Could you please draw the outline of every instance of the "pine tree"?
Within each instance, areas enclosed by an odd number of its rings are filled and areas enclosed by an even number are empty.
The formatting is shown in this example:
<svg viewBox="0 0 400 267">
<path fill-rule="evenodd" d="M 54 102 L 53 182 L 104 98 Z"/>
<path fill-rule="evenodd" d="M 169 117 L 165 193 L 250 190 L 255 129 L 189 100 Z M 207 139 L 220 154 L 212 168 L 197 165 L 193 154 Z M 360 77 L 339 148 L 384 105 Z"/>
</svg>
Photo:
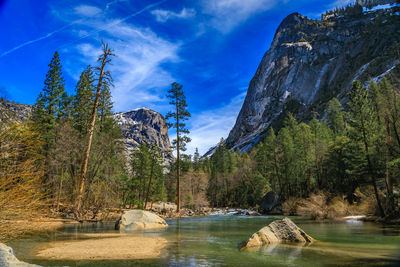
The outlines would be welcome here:
<svg viewBox="0 0 400 267">
<path fill-rule="evenodd" d="M 73 122 L 74 128 L 78 130 L 82 134 L 86 134 L 88 129 L 90 116 L 92 111 L 94 95 L 94 76 L 93 71 L 91 66 L 89 66 L 82 72 L 76 87 L 72 105 L 72 112 Z"/>
<path fill-rule="evenodd" d="M 65 109 L 68 105 L 69 99 L 65 91 L 65 83 L 62 74 L 62 68 L 58 52 L 56 51 L 49 65 L 49 70 L 46 77 L 43 90 L 40 94 L 36 102 L 32 117 L 33 121 L 39 126 L 38 128 L 41 132 L 46 145 L 45 144 L 45 149 L 49 148 L 50 144 L 54 139 L 56 134 L 55 131 L 57 120 L 64 118 L 67 113 Z"/>
<path fill-rule="evenodd" d="M 375 178 L 376 172 L 373 164 L 372 157 L 375 147 L 374 147 L 377 129 L 377 119 L 376 114 L 373 109 L 373 105 L 368 93 L 368 90 L 358 81 L 354 81 L 351 89 L 349 93 L 349 97 L 350 101 L 348 105 L 350 118 L 349 119 L 349 123 L 353 128 L 349 136 L 356 142 L 362 142 L 364 149 L 364 154 L 367 165 L 367 172 L 370 177 L 372 186 L 373 186 L 376 199 L 380 214 L 383 218 L 385 214 L 380 200 Z"/>
<path fill-rule="evenodd" d="M 328 103 L 328 105 L 326 110 L 327 118 L 327 122 L 329 126 L 333 131 L 335 135 L 343 135 L 344 132 L 346 127 L 344 115 L 343 108 L 341 104 L 337 98 L 332 98 Z"/>
<path fill-rule="evenodd" d="M 107 131 L 111 130 L 115 125 L 114 126 L 115 121 L 112 117 L 113 113 L 113 104 L 111 94 L 110 87 L 112 81 L 111 79 L 109 84 L 104 84 L 100 94 L 98 109 L 98 117 L 100 128 L 100 132 Z"/>
<path fill-rule="evenodd" d="M 170 104 L 174 106 L 174 111 L 170 112 L 166 115 L 166 119 L 172 121 L 168 123 L 168 128 L 176 128 L 176 139 L 173 140 L 172 145 L 176 150 L 177 154 L 176 165 L 176 182 L 177 180 L 176 189 L 177 197 L 176 201 L 177 205 L 177 212 L 181 211 L 180 210 L 180 160 L 181 162 L 180 153 L 182 151 L 186 151 L 186 144 L 192 140 L 186 135 L 190 133 L 186 126 L 185 121 L 191 116 L 187 109 L 186 98 L 182 89 L 184 87 L 176 82 L 172 83 L 172 84 L 167 96 L 170 100 Z"/>
<path fill-rule="evenodd" d="M 198 171 L 200 168 L 200 155 L 197 147 L 196 146 L 195 151 L 193 158 L 193 167 L 195 171 Z"/>
</svg>

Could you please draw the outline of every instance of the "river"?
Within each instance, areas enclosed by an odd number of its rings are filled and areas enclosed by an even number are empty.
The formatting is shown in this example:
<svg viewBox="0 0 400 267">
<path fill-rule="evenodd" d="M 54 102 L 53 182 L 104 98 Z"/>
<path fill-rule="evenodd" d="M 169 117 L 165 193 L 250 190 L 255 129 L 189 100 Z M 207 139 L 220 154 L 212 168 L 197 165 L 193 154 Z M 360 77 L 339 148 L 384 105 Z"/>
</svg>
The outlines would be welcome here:
<svg viewBox="0 0 400 267">
<path fill-rule="evenodd" d="M 46 266 L 339 266 L 400 266 L 400 226 L 385 226 L 377 224 L 354 221 L 338 222 L 317 222 L 299 217 L 291 217 L 295 223 L 318 241 L 309 246 L 277 245 L 240 251 L 238 249 L 238 243 L 247 239 L 255 232 L 281 216 L 262 216 L 258 217 L 229 215 L 225 216 L 197 217 L 167 220 L 169 227 L 164 230 L 137 232 L 132 234 L 162 237 L 168 239 L 168 244 L 159 259 L 126 261 L 82 261 L 78 262 L 46 260 L 35 258 L 35 249 L 46 242 L 84 238 L 82 234 L 89 233 L 116 233 L 113 223 L 81 224 L 75 224 L 67 225 L 55 233 L 35 235 L 27 239 L 16 240 L 10 243 L 19 259 L 25 261 Z"/>
</svg>

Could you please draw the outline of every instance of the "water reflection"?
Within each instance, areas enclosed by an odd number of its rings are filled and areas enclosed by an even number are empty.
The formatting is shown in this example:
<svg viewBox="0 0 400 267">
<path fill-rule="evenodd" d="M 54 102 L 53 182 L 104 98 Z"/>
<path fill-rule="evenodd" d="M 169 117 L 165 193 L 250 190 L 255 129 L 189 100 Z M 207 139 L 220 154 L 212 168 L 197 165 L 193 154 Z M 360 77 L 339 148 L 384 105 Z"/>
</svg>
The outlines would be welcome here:
<svg viewBox="0 0 400 267">
<path fill-rule="evenodd" d="M 345 266 L 354 264 L 358 266 L 390 265 L 400 259 L 400 228 L 396 226 L 388 227 L 370 223 L 351 223 L 347 222 L 335 223 L 319 223 L 296 217 L 292 219 L 304 230 L 319 241 L 309 246 L 283 244 L 249 249 L 239 252 L 237 248 L 237 244 L 248 239 L 252 234 L 279 217 L 255 217 L 251 218 L 243 216 L 213 216 L 215 217 L 191 218 L 176 220 L 167 220 L 169 228 L 161 230 L 138 232 L 134 231 L 130 234 L 158 236 L 166 238 L 169 242 L 159 259 L 147 260 L 125 261 L 79 262 L 79 266 L 135 266 L 139 265 L 158 266 L 217 266 L 221 265 L 234 266 L 286 266 L 290 265 L 303 266 L 317 266 L 336 265 Z M 72 239 L 88 238 L 87 233 L 116 233 L 113 222 L 103 224 L 76 224 L 65 227 L 61 232 L 37 236 L 28 240 L 19 240 L 11 244 L 20 259 L 47 266 L 60 266 L 64 265 L 75 266 L 77 262 L 42 260 L 36 259 L 31 253 L 37 245 L 50 241 Z"/>
</svg>

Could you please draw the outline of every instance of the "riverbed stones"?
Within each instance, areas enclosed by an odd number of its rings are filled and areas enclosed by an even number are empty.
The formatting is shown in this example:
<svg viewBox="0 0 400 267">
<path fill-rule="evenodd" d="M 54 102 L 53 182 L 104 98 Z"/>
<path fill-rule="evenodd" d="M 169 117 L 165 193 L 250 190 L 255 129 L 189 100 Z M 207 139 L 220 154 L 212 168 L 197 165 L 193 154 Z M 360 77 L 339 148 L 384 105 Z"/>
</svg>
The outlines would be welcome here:
<svg viewBox="0 0 400 267">
<path fill-rule="evenodd" d="M 272 244 L 281 243 L 310 243 L 316 241 L 296 225 L 293 221 L 288 218 L 283 219 L 274 221 L 267 226 L 262 228 L 258 232 L 254 233 L 248 241 L 242 243 L 241 248 L 245 248 L 261 246 Z"/>
<path fill-rule="evenodd" d="M 153 213 L 148 211 L 140 210 L 130 210 L 124 212 L 120 219 L 116 221 L 115 228 L 118 230 L 141 230 L 156 229 L 168 227 L 168 225 L 164 219 Z"/>
<path fill-rule="evenodd" d="M 0 266 L 3 267 L 39 267 L 39 265 L 35 265 L 23 262 L 18 260 L 15 255 L 12 248 L 2 243 L 0 243 Z"/>
</svg>

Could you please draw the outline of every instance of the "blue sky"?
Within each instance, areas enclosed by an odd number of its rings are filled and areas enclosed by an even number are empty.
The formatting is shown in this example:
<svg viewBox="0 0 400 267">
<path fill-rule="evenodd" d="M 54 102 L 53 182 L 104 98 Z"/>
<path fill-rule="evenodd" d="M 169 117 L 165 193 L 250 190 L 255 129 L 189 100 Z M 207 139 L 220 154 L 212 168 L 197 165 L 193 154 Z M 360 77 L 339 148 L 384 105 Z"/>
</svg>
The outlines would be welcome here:
<svg viewBox="0 0 400 267">
<path fill-rule="evenodd" d="M 102 40 L 110 44 L 117 56 L 110 68 L 116 86 L 112 89 L 115 112 L 124 111 L 140 107 L 148 107 L 164 114 L 170 109 L 165 95 L 173 81 L 183 84 L 192 118 L 188 123 L 193 141 L 188 147 L 188 153 L 193 153 L 195 146 L 203 153 L 222 138 L 226 138 L 235 121 L 244 99 L 248 85 L 264 53 L 268 50 L 276 29 L 284 17 L 295 11 L 316 19 L 325 10 L 348 4 L 352 0 L 214 0 L 182 1 L 112 0 L 106 1 L 92 0 L 80 1 L 66 0 L 42 1 L 22 0 L 0 0 L 0 92 L 6 92 L 11 99 L 20 103 L 33 104 L 42 87 L 50 60 L 55 50 L 60 51 L 67 92 L 73 93 L 79 74 L 89 64 L 94 65 L 99 54 Z"/>
</svg>

